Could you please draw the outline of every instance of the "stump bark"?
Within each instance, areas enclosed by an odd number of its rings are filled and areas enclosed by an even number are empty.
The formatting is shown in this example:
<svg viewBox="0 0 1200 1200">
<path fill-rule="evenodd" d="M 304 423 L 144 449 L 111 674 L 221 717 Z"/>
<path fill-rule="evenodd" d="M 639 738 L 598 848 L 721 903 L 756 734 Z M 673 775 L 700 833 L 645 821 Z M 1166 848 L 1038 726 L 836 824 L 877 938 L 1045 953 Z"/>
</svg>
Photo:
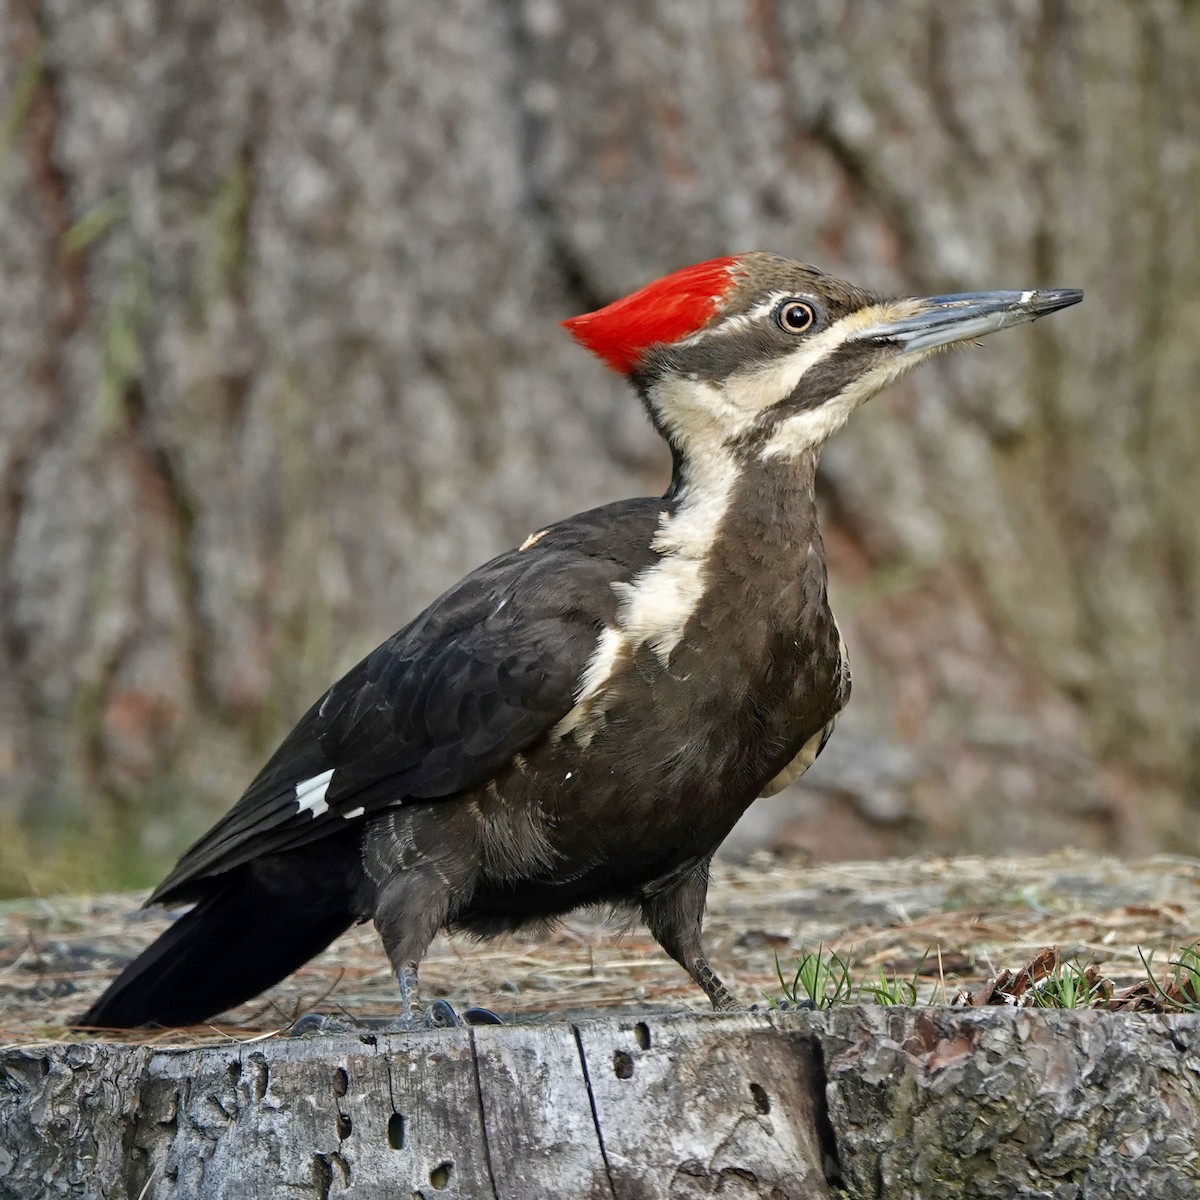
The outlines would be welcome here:
<svg viewBox="0 0 1200 1200">
<path fill-rule="evenodd" d="M 26 1045 L 0 1052 L 0 1197 L 141 1197 L 437 1198 L 612 1197 L 904 1197 L 1184 1198 L 1196 1195 L 1200 1110 L 1200 1017 L 1061 1011 L 845 1007 L 822 1012 L 672 1017 L 640 1016 L 401 1035 L 373 1033 L 176 1048 L 107 1043 Z"/>
</svg>

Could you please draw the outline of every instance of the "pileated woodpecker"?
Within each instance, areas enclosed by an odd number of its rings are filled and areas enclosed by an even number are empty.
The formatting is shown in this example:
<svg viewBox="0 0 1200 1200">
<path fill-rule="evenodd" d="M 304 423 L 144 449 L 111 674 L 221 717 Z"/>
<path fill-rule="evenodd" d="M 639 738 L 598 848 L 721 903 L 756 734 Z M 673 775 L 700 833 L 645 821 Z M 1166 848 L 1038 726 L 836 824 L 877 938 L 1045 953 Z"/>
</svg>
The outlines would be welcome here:
<svg viewBox="0 0 1200 1200">
<path fill-rule="evenodd" d="M 147 903 L 195 903 L 92 1004 L 81 1024 L 112 1027 L 191 1024 L 255 995 L 316 955 L 353 922 L 373 919 L 397 975 L 405 1020 L 418 1021 L 417 966 L 441 927 L 489 936 L 597 903 L 638 909 L 654 936 L 722 1011 L 739 1007 L 704 956 L 701 928 L 711 857 L 750 802 L 798 778 L 824 747 L 851 689 L 846 655 L 830 605 L 813 488 L 820 448 L 860 404 L 942 347 L 1033 319 L 1081 300 L 1077 290 L 1036 290 L 885 300 L 801 263 L 757 252 L 709 261 L 676 272 L 609 306 L 565 322 L 572 335 L 631 382 L 674 458 L 667 494 L 616 502 L 548 526 L 467 576 L 331 687 L 302 718 L 231 811 L 188 851 Z"/>
</svg>

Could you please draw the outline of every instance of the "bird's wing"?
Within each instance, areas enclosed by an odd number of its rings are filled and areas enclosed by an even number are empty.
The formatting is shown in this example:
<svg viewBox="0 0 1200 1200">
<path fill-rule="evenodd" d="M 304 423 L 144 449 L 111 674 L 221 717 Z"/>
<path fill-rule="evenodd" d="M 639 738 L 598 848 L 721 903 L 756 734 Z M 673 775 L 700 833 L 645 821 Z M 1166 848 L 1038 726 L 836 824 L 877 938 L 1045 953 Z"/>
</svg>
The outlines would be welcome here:
<svg viewBox="0 0 1200 1200">
<path fill-rule="evenodd" d="M 612 587 L 655 559 L 650 543 L 662 501 L 646 499 L 605 506 L 555 525 L 469 575 L 337 682 L 303 717 L 230 812 L 189 850 L 151 897 L 151 902 L 192 899 L 190 884 L 255 859 L 312 842 L 389 807 L 413 801 L 433 801 L 477 786 L 561 719 L 572 707 L 578 682 L 604 625 L 614 620 L 617 600 Z"/>
</svg>

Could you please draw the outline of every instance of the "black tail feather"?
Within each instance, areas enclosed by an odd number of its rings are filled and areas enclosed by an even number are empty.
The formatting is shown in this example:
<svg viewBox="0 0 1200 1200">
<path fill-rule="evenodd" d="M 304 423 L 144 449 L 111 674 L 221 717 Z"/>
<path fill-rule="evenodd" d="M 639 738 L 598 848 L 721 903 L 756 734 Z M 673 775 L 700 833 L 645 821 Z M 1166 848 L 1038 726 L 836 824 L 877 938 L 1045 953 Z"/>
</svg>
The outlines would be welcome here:
<svg viewBox="0 0 1200 1200">
<path fill-rule="evenodd" d="M 352 923 L 354 916 L 337 905 L 313 909 L 311 893 L 280 894 L 278 881 L 269 887 L 251 869 L 237 871 L 212 882 L 212 890 L 133 961 L 76 1023 L 80 1025 L 110 1028 L 132 1028 L 144 1025 L 178 1026 L 199 1023 L 250 998 L 279 981 L 325 948 Z"/>
</svg>

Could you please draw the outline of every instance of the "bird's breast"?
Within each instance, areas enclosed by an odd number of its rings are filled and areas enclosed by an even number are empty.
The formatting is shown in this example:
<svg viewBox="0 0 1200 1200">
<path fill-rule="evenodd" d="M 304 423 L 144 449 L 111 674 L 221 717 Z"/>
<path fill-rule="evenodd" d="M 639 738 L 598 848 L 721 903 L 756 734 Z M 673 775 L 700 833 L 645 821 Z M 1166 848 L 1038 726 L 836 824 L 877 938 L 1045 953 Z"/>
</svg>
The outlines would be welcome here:
<svg viewBox="0 0 1200 1200">
<path fill-rule="evenodd" d="M 844 651 L 831 614 L 811 614 L 803 625 L 780 626 L 778 613 L 759 615 L 700 601 L 668 651 L 651 637 L 639 637 L 627 628 L 608 628 L 601 634 L 582 680 L 577 704 L 548 738 L 548 750 L 558 746 L 570 791 L 597 785 L 609 793 L 602 806 L 629 821 L 643 804 L 653 808 L 641 820 L 679 820 L 678 813 L 712 813 L 717 823 L 731 822 L 760 793 L 788 784 L 812 763 L 849 693 Z"/>
</svg>

